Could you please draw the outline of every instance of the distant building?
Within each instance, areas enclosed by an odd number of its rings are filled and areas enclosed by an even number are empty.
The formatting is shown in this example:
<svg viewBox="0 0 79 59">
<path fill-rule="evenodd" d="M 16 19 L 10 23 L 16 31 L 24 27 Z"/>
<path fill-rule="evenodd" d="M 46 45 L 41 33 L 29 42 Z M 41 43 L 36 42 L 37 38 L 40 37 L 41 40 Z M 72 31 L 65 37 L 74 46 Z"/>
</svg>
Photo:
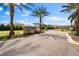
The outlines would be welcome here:
<svg viewBox="0 0 79 59">
<path fill-rule="evenodd" d="M 36 31 L 40 32 L 38 31 L 40 31 L 39 24 L 40 23 L 34 23 L 34 27 L 36 27 Z"/>
<path fill-rule="evenodd" d="M 34 26 L 37 28 L 39 28 L 39 23 L 34 23 Z"/>
</svg>

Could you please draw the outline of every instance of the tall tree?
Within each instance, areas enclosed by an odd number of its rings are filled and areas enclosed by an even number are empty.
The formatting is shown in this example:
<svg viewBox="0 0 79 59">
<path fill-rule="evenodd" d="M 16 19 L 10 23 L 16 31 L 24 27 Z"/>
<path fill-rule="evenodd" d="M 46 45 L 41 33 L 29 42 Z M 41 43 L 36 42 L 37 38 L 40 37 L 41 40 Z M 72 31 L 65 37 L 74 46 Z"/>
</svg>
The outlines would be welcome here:
<svg viewBox="0 0 79 59">
<path fill-rule="evenodd" d="M 71 13 L 69 17 L 68 16 L 68 20 L 70 20 L 72 26 L 72 22 L 74 22 L 74 23 L 76 26 L 75 25 L 76 31 L 77 32 L 79 33 L 79 3 L 68 3 L 67 5 L 61 6 L 66 9 L 62 10 L 61 11 L 61 12 L 70 13 Z"/>
<path fill-rule="evenodd" d="M 33 4 L 29 3 L 9 3 L 4 5 L 4 10 L 8 7 L 10 7 L 10 36 L 15 34 L 14 31 L 13 26 L 13 22 L 14 16 L 15 6 L 18 7 L 21 12 L 23 12 L 23 10 L 24 8 L 30 10 L 32 10 Z M 0 5 L 1 5 L 1 4 L 0 3 Z"/>
<path fill-rule="evenodd" d="M 32 13 L 32 16 L 38 17 L 39 18 L 40 26 L 39 24 L 40 30 L 41 33 L 41 30 L 42 18 L 49 15 L 51 13 L 48 12 L 46 7 L 41 7 L 39 8 L 35 8 Z"/>
</svg>

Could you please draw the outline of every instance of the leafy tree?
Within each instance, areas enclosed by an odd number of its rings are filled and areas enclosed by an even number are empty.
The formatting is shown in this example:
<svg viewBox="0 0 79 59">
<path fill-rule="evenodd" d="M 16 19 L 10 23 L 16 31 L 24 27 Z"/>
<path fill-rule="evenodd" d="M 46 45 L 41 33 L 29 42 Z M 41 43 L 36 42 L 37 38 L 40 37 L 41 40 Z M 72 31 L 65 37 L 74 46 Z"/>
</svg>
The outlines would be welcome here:
<svg viewBox="0 0 79 59">
<path fill-rule="evenodd" d="M 9 3 L 5 5 L 5 3 L 3 7 L 4 7 L 4 11 L 7 7 L 10 8 L 10 36 L 15 34 L 14 31 L 13 27 L 14 23 L 13 25 L 14 14 L 14 11 L 16 11 L 15 8 L 15 6 L 18 7 L 21 12 L 23 12 L 24 7 L 26 9 L 32 10 L 31 9 L 33 8 L 30 8 L 34 5 L 30 3 Z M 0 6 L 2 5 L 1 3 Z"/>
<path fill-rule="evenodd" d="M 5 27 L 5 30 L 10 30 L 10 25 L 8 23 Z"/>
<path fill-rule="evenodd" d="M 42 8 L 37 8 L 33 10 L 32 15 L 33 16 L 38 17 L 39 18 L 40 26 L 39 24 L 40 30 L 41 33 L 41 30 L 42 18 L 49 15 L 49 13 L 46 9 L 48 8 L 44 7 L 40 7 Z"/>
<path fill-rule="evenodd" d="M 0 25 L 0 30 L 5 30 L 5 25 L 3 24 Z"/>
<path fill-rule="evenodd" d="M 66 9 L 62 10 L 61 11 L 61 12 L 70 13 L 71 13 L 69 17 L 68 16 L 68 20 L 70 20 L 71 24 L 71 26 L 73 21 L 76 29 L 76 33 L 77 31 L 79 34 L 79 3 L 68 3 L 67 5 L 61 6 Z"/>
</svg>

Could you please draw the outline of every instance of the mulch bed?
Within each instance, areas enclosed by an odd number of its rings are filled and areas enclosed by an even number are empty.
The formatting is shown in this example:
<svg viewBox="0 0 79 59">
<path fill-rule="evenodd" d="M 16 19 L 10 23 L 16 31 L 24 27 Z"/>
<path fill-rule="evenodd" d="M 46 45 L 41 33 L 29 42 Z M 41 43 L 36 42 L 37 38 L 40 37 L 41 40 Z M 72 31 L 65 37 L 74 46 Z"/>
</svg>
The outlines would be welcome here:
<svg viewBox="0 0 79 59">
<path fill-rule="evenodd" d="M 78 41 L 79 41 L 79 36 L 75 36 L 71 34 L 69 35 L 71 36 L 73 40 Z"/>
</svg>

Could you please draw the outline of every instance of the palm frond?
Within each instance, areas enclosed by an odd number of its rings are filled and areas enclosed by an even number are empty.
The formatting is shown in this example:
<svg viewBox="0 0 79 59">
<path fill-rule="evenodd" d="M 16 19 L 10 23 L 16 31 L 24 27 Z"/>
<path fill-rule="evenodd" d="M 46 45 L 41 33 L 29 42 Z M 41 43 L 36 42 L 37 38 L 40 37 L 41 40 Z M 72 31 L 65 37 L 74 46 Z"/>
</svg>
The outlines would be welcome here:
<svg viewBox="0 0 79 59">
<path fill-rule="evenodd" d="M 16 5 L 22 13 L 23 13 L 23 9 L 20 7 L 22 6 Z"/>
<path fill-rule="evenodd" d="M 75 6 L 77 5 L 74 3 L 70 3 L 61 7 L 65 8 L 66 9 L 59 11 L 62 12 L 69 13 L 70 12 L 76 8 Z"/>
<path fill-rule="evenodd" d="M 68 21 L 69 19 L 72 24 L 73 20 L 74 22 L 77 17 L 78 17 L 76 12 L 78 11 L 76 11 L 72 13 L 68 18 Z"/>
<path fill-rule="evenodd" d="M 35 8 L 32 13 L 32 16 L 40 17 L 41 15 L 41 17 L 48 16 L 50 14 L 46 9 L 48 8 L 43 6 L 39 8 Z"/>
<path fill-rule="evenodd" d="M 3 11 L 6 11 L 9 7 L 10 6 L 3 6 Z"/>
<path fill-rule="evenodd" d="M 27 3 L 27 5 L 32 6 L 34 9 L 35 5 L 31 3 Z"/>
<path fill-rule="evenodd" d="M 27 5 L 25 4 L 20 3 L 20 6 L 28 10 L 32 10 L 32 9 L 29 5 L 28 7 L 28 3 Z"/>
</svg>

